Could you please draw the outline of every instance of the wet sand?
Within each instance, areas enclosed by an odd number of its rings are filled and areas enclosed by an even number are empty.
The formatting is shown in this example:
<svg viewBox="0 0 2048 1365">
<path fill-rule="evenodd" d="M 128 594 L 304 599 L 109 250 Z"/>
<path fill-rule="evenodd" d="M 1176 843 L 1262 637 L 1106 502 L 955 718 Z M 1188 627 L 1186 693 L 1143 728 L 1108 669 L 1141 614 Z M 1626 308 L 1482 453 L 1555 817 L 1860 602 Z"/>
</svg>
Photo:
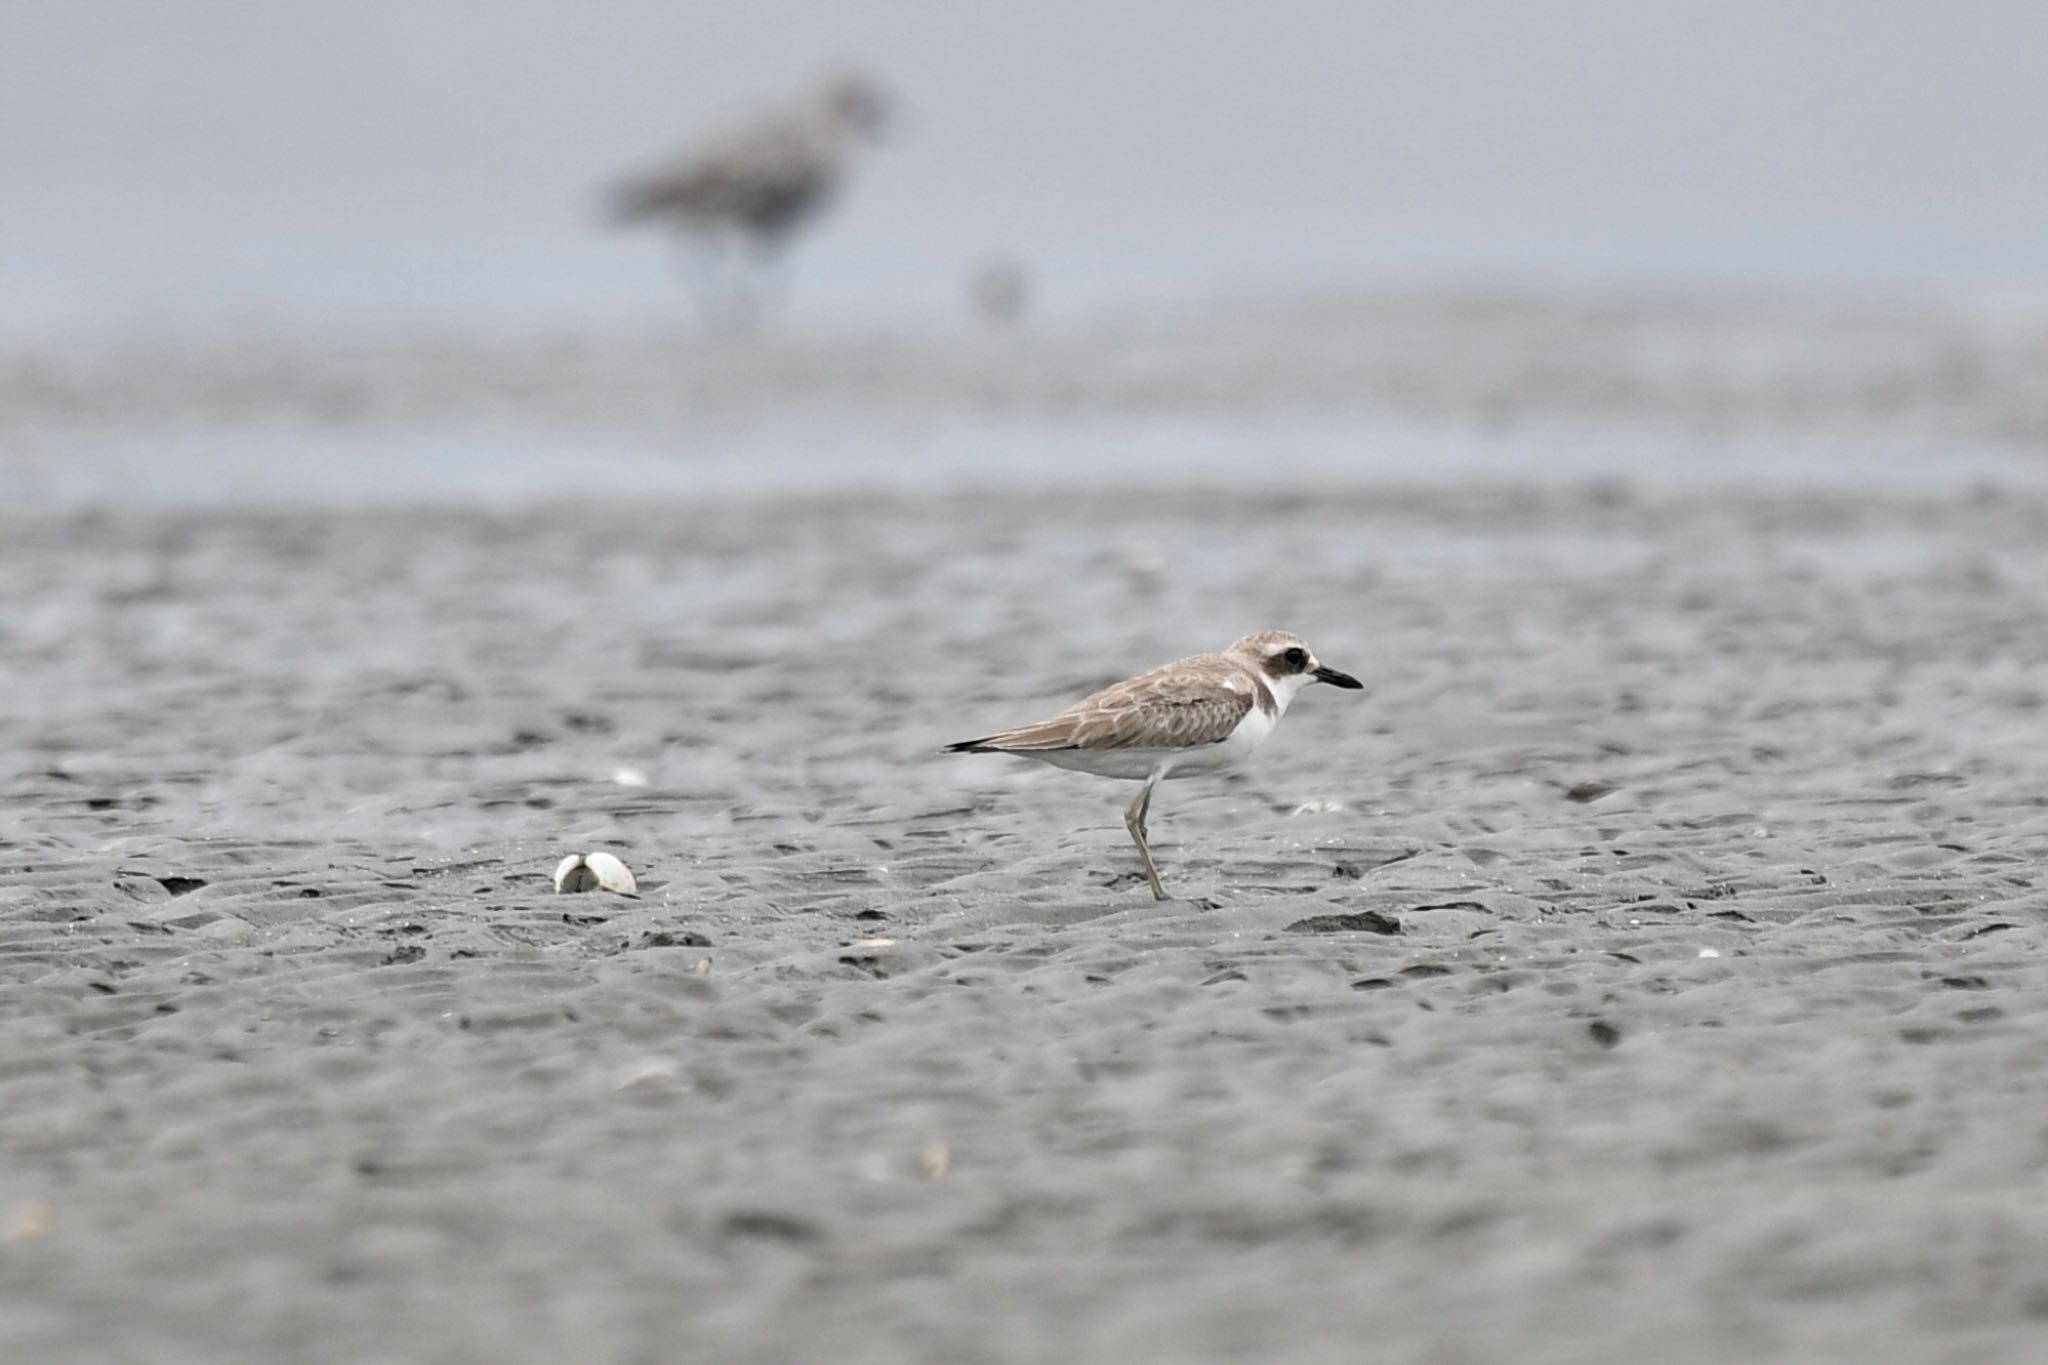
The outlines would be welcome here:
<svg viewBox="0 0 2048 1365">
<path fill-rule="evenodd" d="M 1387 481 L 1269 494 L 1251 488 L 717 493 L 510 506 L 45 506 L 0 524 L 0 866 L 0 1358 L 58 1361 L 1730 1361 L 2024 1361 L 2048 1331 L 2048 1060 L 2042 861 L 2048 854 L 2048 502 L 2013 453 L 2015 478 L 1966 486 L 1674 487 L 1631 478 Z M 1175 902 L 1152 902 L 1118 818 L 1127 786 L 998 759 L 939 755 L 940 743 L 1049 710 L 1114 677 L 1267 625 L 1298 629 L 1369 692 L 1309 691 L 1245 773 L 1162 787 L 1153 836 Z M 555 896 L 547 875 L 561 854 L 603 848 L 639 874 L 640 897 Z"/>
</svg>

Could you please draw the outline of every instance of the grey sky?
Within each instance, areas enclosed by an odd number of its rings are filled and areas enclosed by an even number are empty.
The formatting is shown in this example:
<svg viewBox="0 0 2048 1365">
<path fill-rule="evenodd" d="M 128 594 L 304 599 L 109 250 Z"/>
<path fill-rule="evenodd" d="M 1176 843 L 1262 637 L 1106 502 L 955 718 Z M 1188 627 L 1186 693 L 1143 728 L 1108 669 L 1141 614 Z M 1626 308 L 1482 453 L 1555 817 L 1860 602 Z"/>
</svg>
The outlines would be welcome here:
<svg viewBox="0 0 2048 1365">
<path fill-rule="evenodd" d="M 609 235 L 595 225 L 594 192 L 602 180 L 838 60 L 863 62 L 904 92 L 908 125 L 799 256 L 799 295 L 806 311 L 934 315 L 956 308 L 964 272 L 996 251 L 1027 262 L 1055 307 L 1259 289 L 1474 278 L 1957 292 L 2024 299 L 2048 294 L 2048 5 L 2026 0 L 1650 3 L 1093 3 L 697 4 L 623 0 L 570 7 L 530 0 L 60 4 L 0 1 L 0 323 L 123 318 L 208 322 L 231 316 L 596 318 L 658 315 L 681 302 L 666 255 L 652 239 Z"/>
</svg>

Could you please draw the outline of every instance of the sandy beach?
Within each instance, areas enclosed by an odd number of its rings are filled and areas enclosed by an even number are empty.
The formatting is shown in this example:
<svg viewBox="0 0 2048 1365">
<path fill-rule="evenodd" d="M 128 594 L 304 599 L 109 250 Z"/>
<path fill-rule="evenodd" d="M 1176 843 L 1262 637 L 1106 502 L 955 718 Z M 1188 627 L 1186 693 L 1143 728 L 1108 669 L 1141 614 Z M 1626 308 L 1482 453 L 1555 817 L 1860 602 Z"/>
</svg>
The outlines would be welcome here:
<svg viewBox="0 0 2048 1365">
<path fill-rule="evenodd" d="M 0 1359 L 57 1362 L 877 1361 L 2024 1362 L 2048 1335 L 2048 914 L 2048 555 L 2040 326 L 1964 315 L 1768 303 L 1422 299 L 1168 318 L 962 345 L 403 337 L 17 348 L 0 359 L 0 791 Z M 1367 692 L 1309 691 L 1246 772 L 1162 787 L 1152 835 L 1174 902 L 1153 903 L 1118 817 L 1127 786 L 939 747 L 1265 625 L 1298 630 Z M 563 854 L 601 849 L 634 869 L 640 896 L 557 896 L 548 875 Z"/>
</svg>

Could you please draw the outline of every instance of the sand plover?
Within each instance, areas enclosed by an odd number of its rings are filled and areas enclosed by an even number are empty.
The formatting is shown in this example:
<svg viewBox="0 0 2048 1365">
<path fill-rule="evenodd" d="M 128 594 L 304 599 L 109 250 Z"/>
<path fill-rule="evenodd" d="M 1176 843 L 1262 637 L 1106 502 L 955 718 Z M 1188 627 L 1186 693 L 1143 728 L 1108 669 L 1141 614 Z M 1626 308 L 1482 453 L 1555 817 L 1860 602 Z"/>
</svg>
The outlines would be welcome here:
<svg viewBox="0 0 2048 1365">
<path fill-rule="evenodd" d="M 711 139 L 662 165 L 613 185 L 609 198 L 610 219 L 619 225 L 658 220 L 682 232 L 700 270 L 699 289 L 708 312 L 716 305 L 717 271 L 737 246 L 741 273 L 771 265 L 795 230 L 834 198 L 856 149 L 878 141 L 890 115 L 891 99 L 877 83 L 859 74 L 846 74 L 823 83 L 795 107 L 768 114 Z"/>
<path fill-rule="evenodd" d="M 1108 687 L 1047 720 L 946 746 L 946 752 L 997 752 L 1035 758 L 1063 768 L 1144 783 L 1124 813 L 1126 823 L 1156 898 L 1167 899 L 1147 841 L 1146 819 L 1153 789 L 1162 779 L 1216 772 L 1236 765 L 1271 733 L 1295 696 L 1312 681 L 1357 690 L 1364 685 L 1350 675 L 1322 666 L 1301 636 L 1270 629 L 1245 636 L 1223 652 L 1191 656 Z"/>
</svg>

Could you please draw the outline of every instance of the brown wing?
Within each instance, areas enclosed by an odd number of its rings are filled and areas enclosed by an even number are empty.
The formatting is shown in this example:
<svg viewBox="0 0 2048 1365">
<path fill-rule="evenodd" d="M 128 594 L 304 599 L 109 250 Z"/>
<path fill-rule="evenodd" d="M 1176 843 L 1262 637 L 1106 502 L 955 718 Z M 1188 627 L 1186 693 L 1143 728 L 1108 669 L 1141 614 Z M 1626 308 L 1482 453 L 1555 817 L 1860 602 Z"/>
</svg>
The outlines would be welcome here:
<svg viewBox="0 0 2048 1365">
<path fill-rule="evenodd" d="M 828 143 L 817 130 L 795 119 L 768 119 L 678 156 L 667 165 L 613 187 L 612 212 L 615 222 L 626 223 L 651 215 L 753 218 L 793 197 L 817 194 L 827 187 L 836 170 Z"/>
<path fill-rule="evenodd" d="M 1188 747 L 1220 742 L 1233 732 L 1257 700 L 1258 684 L 1219 656 L 1207 655 L 1179 661 L 1098 692 L 1048 720 L 950 747 L 955 749 L 1036 752 L 1066 749 L 1102 750 Z"/>
</svg>

